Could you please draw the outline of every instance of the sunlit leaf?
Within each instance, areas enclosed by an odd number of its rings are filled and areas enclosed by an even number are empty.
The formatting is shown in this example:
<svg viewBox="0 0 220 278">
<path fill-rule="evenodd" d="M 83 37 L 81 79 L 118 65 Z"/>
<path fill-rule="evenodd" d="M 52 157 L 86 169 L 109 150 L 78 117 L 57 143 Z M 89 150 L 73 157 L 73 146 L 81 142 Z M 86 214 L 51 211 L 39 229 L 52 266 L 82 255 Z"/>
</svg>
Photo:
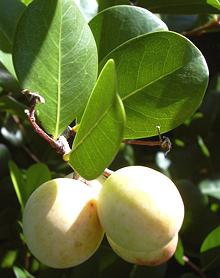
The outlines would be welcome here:
<svg viewBox="0 0 220 278">
<path fill-rule="evenodd" d="M 207 87 L 208 79 L 208 70 L 206 62 L 200 51 L 188 40 L 184 37 L 174 32 L 163 31 L 159 31 L 140 36 L 136 38 L 132 39 L 116 48 L 102 61 L 101 66 L 110 58 L 115 60 L 118 79 L 118 90 L 124 104 L 127 118 L 125 134 L 125 138 L 134 138 L 147 137 L 157 135 L 157 126 L 160 126 L 162 133 L 173 129 L 185 121 L 188 117 L 192 115 L 201 103 Z"/>
<path fill-rule="evenodd" d="M 121 44 L 132 38 L 136 37 L 142 34 L 156 31 L 167 30 L 167 27 L 163 21 L 162 21 L 155 15 L 143 8 L 125 5 L 120 6 L 115 6 L 107 9 L 101 12 L 92 19 L 89 24 L 95 38 L 98 50 L 99 56 L 99 60 L 101 60 L 110 52 L 115 48 Z"/>
<path fill-rule="evenodd" d="M 216 247 L 220 247 L 220 226 L 219 226 L 209 233 L 203 242 L 201 247 L 200 250 L 202 252 L 204 252 Z"/>
<path fill-rule="evenodd" d="M 93 179 L 100 175 L 111 162 L 119 149 L 123 136 L 124 121 L 125 119 L 123 105 L 117 93 L 117 83 L 115 69 L 115 65 L 112 59 L 105 65 L 100 75 L 95 87 L 82 118 L 79 129 L 74 140 L 72 152 L 70 154 L 69 164 L 83 177 L 87 179 Z"/>
<path fill-rule="evenodd" d="M 35 0 L 26 9 L 18 25 L 15 41 L 13 57 L 16 73 L 23 88 L 37 92 L 45 98 L 45 104 L 38 105 L 39 119 L 44 129 L 56 139 L 74 119 L 82 114 L 97 77 L 97 51 L 94 39 L 90 29 L 84 18 L 73 0 Z"/>
</svg>

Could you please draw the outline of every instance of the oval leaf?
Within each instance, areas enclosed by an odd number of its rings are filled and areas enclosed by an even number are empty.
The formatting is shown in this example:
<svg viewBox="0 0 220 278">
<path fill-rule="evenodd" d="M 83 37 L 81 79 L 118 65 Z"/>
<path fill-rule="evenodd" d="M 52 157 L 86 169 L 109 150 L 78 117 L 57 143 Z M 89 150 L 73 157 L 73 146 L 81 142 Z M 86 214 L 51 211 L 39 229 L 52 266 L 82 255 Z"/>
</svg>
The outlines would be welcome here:
<svg viewBox="0 0 220 278">
<path fill-rule="evenodd" d="M 220 4 L 218 0 L 184 0 L 186 1 L 178 0 L 165 0 L 167 1 L 161 0 L 139 0 L 137 4 L 148 9 L 155 13 L 176 14 L 189 14 L 210 13 L 219 13 L 220 8 Z"/>
<path fill-rule="evenodd" d="M 25 9 L 25 5 L 20 2 L 21 1 L 15 0 L 1 0 L 0 3 L 0 49 L 7 52 L 11 52 L 13 43 L 14 35 L 18 21 L 22 14 Z"/>
<path fill-rule="evenodd" d="M 220 247 L 220 226 L 218 226 L 218 227 L 211 231 L 205 239 L 202 244 L 200 251 L 203 252 L 204 252 L 217 247 Z"/>
<path fill-rule="evenodd" d="M 163 21 L 153 14 L 145 9 L 139 7 L 122 5 L 123 6 L 115 6 L 107 9 L 101 12 L 91 20 L 89 24 L 95 38 L 98 50 L 99 56 L 99 60 L 101 60 L 110 52 L 115 48 L 121 44 L 132 38 L 139 36 L 139 35 L 155 31 L 167 30 L 167 27 Z"/>
<path fill-rule="evenodd" d="M 205 194 L 211 196 L 215 198 L 220 199 L 220 180 L 203 180 L 199 185 L 199 187 L 203 194 Z"/>
<path fill-rule="evenodd" d="M 162 31 L 152 33 L 140 36 L 125 43 L 114 50 L 108 55 L 101 64 L 102 65 L 106 60 L 111 58 L 115 60 L 118 79 L 118 85 L 119 93 L 124 103 L 127 119 L 126 123 L 125 138 L 136 138 L 153 136 L 158 134 L 155 126 L 161 126 L 161 132 L 166 132 L 174 128 L 184 122 L 187 118 L 193 114 L 200 104 L 206 89 L 208 81 L 208 69 L 204 58 L 199 50 L 186 38 L 174 32 Z"/>
<path fill-rule="evenodd" d="M 105 168 L 108 167 L 119 149 L 123 136 L 123 130 L 125 118 L 122 102 L 117 94 L 115 66 L 113 60 L 109 60 L 106 64 L 101 72 L 93 92 L 84 113 L 81 121 L 79 130 L 74 141 L 72 152 L 70 153 L 69 164 L 83 177 L 89 180 L 93 179 L 102 174 Z"/>
<path fill-rule="evenodd" d="M 46 104 L 38 106 L 39 116 L 42 125 L 46 132 L 57 138 L 74 119 L 82 114 L 96 80 L 97 72 L 97 51 L 94 39 L 90 29 L 73 0 L 35 0 L 26 9 L 19 23 L 15 41 L 13 60 L 18 78 L 24 88 L 37 92 L 45 98 Z"/>
</svg>

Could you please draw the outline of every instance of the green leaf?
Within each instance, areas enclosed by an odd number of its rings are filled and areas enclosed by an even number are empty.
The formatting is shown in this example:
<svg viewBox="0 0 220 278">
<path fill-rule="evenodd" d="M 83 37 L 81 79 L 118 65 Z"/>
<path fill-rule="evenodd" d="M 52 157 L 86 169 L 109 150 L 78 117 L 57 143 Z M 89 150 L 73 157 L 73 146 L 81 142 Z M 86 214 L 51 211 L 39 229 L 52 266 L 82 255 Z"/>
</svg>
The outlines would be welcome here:
<svg viewBox="0 0 220 278">
<path fill-rule="evenodd" d="M 202 100 L 208 83 L 208 69 L 204 58 L 200 51 L 186 38 L 174 32 L 163 31 L 159 31 L 140 36 L 136 38 L 132 39 L 115 49 L 101 62 L 101 67 L 107 60 L 111 58 L 115 60 L 118 79 L 118 90 L 124 104 L 127 118 L 125 134 L 125 138 L 136 138 L 147 137 L 157 135 L 157 126 L 161 126 L 161 133 L 166 132 L 176 127 L 182 123 L 195 112 Z"/>
<path fill-rule="evenodd" d="M 2 111 L 6 111 L 10 113 L 10 114 L 17 115 L 22 119 L 25 119 L 26 117 L 25 113 L 24 112 L 25 108 L 26 108 L 23 104 L 19 102 L 15 99 L 10 96 L 3 96 L 1 97 L 0 98 L 0 110 Z"/>
<path fill-rule="evenodd" d="M 22 173 L 17 166 L 13 161 L 10 161 L 9 163 L 9 167 L 11 179 L 17 196 L 17 198 L 23 210 L 25 202 L 24 201 L 26 197 L 26 190 L 25 192 L 26 187 L 26 183 L 23 177 Z"/>
<path fill-rule="evenodd" d="M 220 199 L 220 180 L 212 180 L 206 179 L 208 180 L 202 180 L 204 181 L 200 182 L 199 187 L 203 194 L 205 194 L 211 196 L 215 198 Z"/>
<path fill-rule="evenodd" d="M 50 170 L 48 168 L 46 164 L 41 163 L 37 163 L 29 167 L 26 173 L 26 193 L 25 203 L 33 191 L 42 184 L 47 181 L 52 179 Z"/>
<path fill-rule="evenodd" d="M 139 36 L 139 35 L 155 31 L 167 30 L 167 27 L 163 21 L 153 14 L 145 9 L 133 6 L 121 5 L 123 6 L 115 6 L 107 9 L 101 12 L 91 20 L 89 24 L 95 38 L 98 50 L 99 60 L 101 60 L 110 52 L 115 48 L 121 44 L 132 38 Z M 113 36 L 108 34 L 114 34 Z"/>
<path fill-rule="evenodd" d="M 97 14 L 98 10 L 98 5 L 96 0 L 75 0 L 76 3 L 83 14 L 87 21 L 89 20 Z"/>
<path fill-rule="evenodd" d="M 99 77 L 93 92 L 83 115 L 80 126 L 73 144 L 73 148 L 70 154 L 69 163 L 81 176 L 89 180 L 93 179 L 102 174 L 104 170 L 111 162 L 119 149 L 123 136 L 124 121 L 125 119 L 123 105 L 117 93 L 117 85 L 115 69 L 115 65 L 113 60 L 109 60 L 104 67 Z"/>
<path fill-rule="evenodd" d="M 36 278 L 24 269 L 22 269 L 16 266 L 13 267 L 13 271 L 14 273 L 16 278 Z"/>
<path fill-rule="evenodd" d="M 207 0 L 207 4 L 208 4 L 214 7 L 219 10 L 220 10 L 220 4 L 219 0 Z"/>
<path fill-rule="evenodd" d="M 210 152 L 203 139 L 201 136 L 197 136 L 198 146 L 199 144 L 200 149 L 204 156 L 209 157 L 210 157 Z"/>
<path fill-rule="evenodd" d="M 126 5 L 130 4 L 130 1 L 128 0 L 97 0 L 97 1 L 99 5 L 99 11 L 103 10 L 109 7 L 117 5 Z"/>
<path fill-rule="evenodd" d="M 207 236 L 203 242 L 201 247 L 200 250 L 202 252 L 204 252 L 217 247 L 220 247 L 220 226 L 218 226 L 218 227 L 211 231 Z"/>
<path fill-rule="evenodd" d="M 16 79 L 16 75 L 13 64 L 12 59 L 12 55 L 10 53 L 6 53 L 0 50 L 0 61 L 10 74 Z"/>
<path fill-rule="evenodd" d="M 82 114 L 97 77 L 97 51 L 94 39 L 91 30 L 73 0 L 35 0 L 26 9 L 19 23 L 15 38 L 14 53 L 13 59 L 17 76 L 23 87 L 37 92 L 45 98 L 46 103 L 38 105 L 39 119 L 46 132 L 50 134 L 56 139 L 74 119 Z"/>
<path fill-rule="evenodd" d="M 184 253 L 184 248 L 181 240 L 179 237 L 177 248 L 174 255 L 176 260 L 177 260 L 179 264 L 184 265 L 185 263 L 183 259 Z"/>
<path fill-rule="evenodd" d="M 176 14 L 190 14 L 211 13 L 219 13 L 220 8 L 220 4 L 218 0 L 184 0 L 186 1 L 178 0 L 165 0 L 167 1 L 161 0 L 139 0 L 137 5 L 139 5 L 146 8 L 154 13 Z"/>
<path fill-rule="evenodd" d="M 12 44 L 13 43 L 14 35 L 18 21 L 25 8 L 25 5 L 23 4 L 18 0 L 1 0 L 0 3 L 0 49 L 2 49 L 5 51 L 11 52 Z M 8 47 L 2 47 L 3 42 Z"/>
</svg>

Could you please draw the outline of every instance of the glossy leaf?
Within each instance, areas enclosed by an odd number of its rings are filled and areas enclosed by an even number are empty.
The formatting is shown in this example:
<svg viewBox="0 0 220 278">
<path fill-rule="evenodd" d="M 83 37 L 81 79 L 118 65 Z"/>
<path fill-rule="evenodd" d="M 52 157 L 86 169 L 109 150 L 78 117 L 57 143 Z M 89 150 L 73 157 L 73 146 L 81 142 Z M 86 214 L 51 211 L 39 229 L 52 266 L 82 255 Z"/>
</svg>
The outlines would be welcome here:
<svg viewBox="0 0 220 278">
<path fill-rule="evenodd" d="M 76 3 L 80 9 L 84 16 L 87 21 L 88 21 L 97 14 L 98 10 L 98 5 L 96 0 L 75 0 Z"/>
<path fill-rule="evenodd" d="M 70 154 L 69 164 L 83 177 L 89 180 L 95 178 L 100 175 L 111 162 L 119 149 L 123 137 L 124 119 L 124 111 L 122 103 L 117 93 L 117 83 L 115 69 L 115 65 L 112 59 L 106 63 L 106 64 L 101 72 L 93 92 L 83 115 L 80 126 L 73 144 L 73 148 Z"/>
<path fill-rule="evenodd" d="M 13 271 L 14 273 L 16 278 L 36 278 L 24 269 L 22 269 L 16 266 L 13 267 Z"/>
<path fill-rule="evenodd" d="M 200 250 L 202 252 L 204 252 L 217 247 L 220 247 L 220 226 L 218 226 L 218 227 L 214 229 L 214 230 L 210 232 L 203 242 L 201 247 Z"/>
<path fill-rule="evenodd" d="M 199 187 L 203 194 L 205 194 L 211 196 L 215 198 L 220 199 L 220 180 L 206 180 L 202 181 L 199 185 Z"/>
<path fill-rule="evenodd" d="M 220 8 L 220 4 L 218 0 L 184 0 L 186 1 L 178 0 L 165 0 L 167 1 L 161 0 L 139 0 L 138 5 L 142 6 L 155 13 L 176 14 L 185 14 L 214 13 L 219 13 Z"/>
<path fill-rule="evenodd" d="M 11 52 L 14 35 L 18 21 L 25 8 L 25 5 L 23 4 L 18 0 L 1 0 L 0 3 L 0 49 L 5 50 L 3 51 Z M 4 43 L 4 47 L 2 47 L 3 42 Z"/>
<path fill-rule="evenodd" d="M 127 119 L 126 123 L 125 138 L 134 138 L 147 137 L 157 135 L 157 126 L 160 126 L 162 133 L 173 129 L 185 121 L 188 117 L 192 115 L 201 103 L 208 83 L 208 69 L 204 58 L 200 51 L 188 40 L 184 37 L 174 32 L 160 31 L 140 36 L 130 40 L 112 51 L 101 63 L 100 67 L 104 64 L 106 60 L 111 58 L 115 60 L 118 79 L 118 90 L 125 107 Z"/>
<path fill-rule="evenodd" d="M 184 253 L 184 248 L 181 240 L 179 237 L 177 248 L 174 255 L 176 260 L 177 260 L 179 264 L 184 265 L 185 263 L 183 259 Z"/>
<path fill-rule="evenodd" d="M 12 55 L 10 53 L 6 53 L 0 50 L 0 61 L 10 74 L 16 79 L 16 75 L 13 64 L 12 59 Z"/>
<path fill-rule="evenodd" d="M 4 96 L 0 97 L 0 110 L 2 111 L 6 111 L 11 114 L 18 115 L 21 119 L 25 119 L 26 117 L 26 113 L 25 115 L 24 111 L 26 107 L 23 104 L 19 102 L 15 99 L 9 96 Z"/>
<path fill-rule="evenodd" d="M 117 5 L 127 5 L 129 4 L 129 0 L 97 0 L 97 1 L 99 5 L 99 11 L 103 10 L 109 7 Z"/>
<path fill-rule="evenodd" d="M 26 196 L 25 187 L 26 184 L 24 179 L 22 173 L 17 166 L 13 161 L 10 161 L 9 164 L 10 173 L 11 179 L 14 187 L 15 193 L 16 191 L 17 198 L 20 204 L 22 209 L 24 208 L 25 201 L 24 201 Z"/>
<path fill-rule="evenodd" d="M 26 202 L 29 197 L 34 190 L 42 184 L 47 181 L 52 179 L 51 174 L 46 164 L 40 163 L 36 163 L 29 167 L 26 173 L 26 197 L 24 201 Z"/>
<path fill-rule="evenodd" d="M 14 49 L 14 54 L 13 58 L 17 75 L 22 87 L 35 91 L 45 98 L 46 103 L 38 106 L 39 119 L 44 129 L 56 139 L 74 119 L 82 114 L 96 80 L 97 72 L 97 50 L 93 36 L 89 27 L 73 0 L 35 0 L 26 9 L 19 23 L 16 35 Z"/>
<path fill-rule="evenodd" d="M 107 9 L 101 12 L 92 19 L 89 24 L 95 38 L 98 50 L 99 60 L 101 60 L 110 52 L 115 48 L 121 44 L 132 38 L 139 36 L 139 35 L 155 31 L 167 30 L 167 27 L 163 21 L 153 14 L 145 9 L 139 7 L 122 5 L 123 6 L 115 6 Z M 108 34 L 115 34 L 111 35 Z"/>
</svg>

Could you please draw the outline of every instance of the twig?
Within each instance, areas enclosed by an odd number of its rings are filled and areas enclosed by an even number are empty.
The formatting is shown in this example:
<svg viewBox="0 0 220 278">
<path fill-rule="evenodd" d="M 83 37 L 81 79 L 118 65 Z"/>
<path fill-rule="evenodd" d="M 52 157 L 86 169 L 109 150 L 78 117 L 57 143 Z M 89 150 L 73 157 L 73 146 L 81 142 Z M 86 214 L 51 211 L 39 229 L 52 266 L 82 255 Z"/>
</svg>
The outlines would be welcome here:
<svg viewBox="0 0 220 278">
<path fill-rule="evenodd" d="M 191 268 L 199 275 L 199 277 L 203 278 L 207 278 L 205 274 L 204 274 L 200 268 L 191 261 L 190 260 L 187 256 L 183 256 L 183 261 Z"/>
<path fill-rule="evenodd" d="M 155 141 L 143 140 L 123 140 L 124 143 L 134 145 L 151 146 L 159 146 L 165 151 L 165 155 L 167 155 L 170 151 L 172 146 L 171 142 L 169 138 L 164 136 L 159 140 Z"/>
<path fill-rule="evenodd" d="M 37 103 L 45 103 L 45 102 L 44 98 L 39 95 L 39 94 L 32 92 L 28 90 L 24 90 L 23 92 L 25 95 L 30 96 L 30 105 L 29 109 L 26 109 L 25 112 L 27 114 L 28 118 L 29 121 L 36 133 L 39 135 L 46 141 L 56 150 L 56 152 L 62 155 L 63 155 L 69 152 L 70 150 L 70 148 L 66 138 L 64 137 L 66 136 L 60 136 L 58 140 L 55 140 L 48 135 L 41 127 L 37 124 L 35 116 L 35 108 Z"/>
<path fill-rule="evenodd" d="M 193 30 L 187 32 L 183 32 L 183 35 L 188 36 L 199 36 L 203 34 L 204 33 L 205 33 L 209 32 L 218 27 L 220 27 L 220 20 L 219 18 L 215 20 L 214 20 L 203 25 L 193 29 Z"/>
</svg>

